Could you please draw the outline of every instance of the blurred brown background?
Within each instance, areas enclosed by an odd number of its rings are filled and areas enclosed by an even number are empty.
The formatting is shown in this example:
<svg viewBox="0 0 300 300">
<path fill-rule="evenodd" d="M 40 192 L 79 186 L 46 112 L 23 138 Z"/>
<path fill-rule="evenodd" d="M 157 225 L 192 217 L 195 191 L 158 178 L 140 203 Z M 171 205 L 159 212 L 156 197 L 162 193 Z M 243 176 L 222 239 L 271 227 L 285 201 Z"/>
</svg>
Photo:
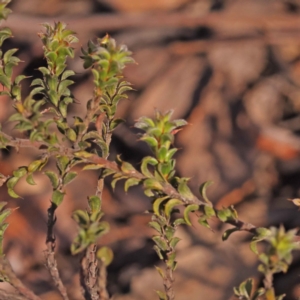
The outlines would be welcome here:
<svg viewBox="0 0 300 300">
<path fill-rule="evenodd" d="M 215 184 L 209 189 L 209 196 L 219 207 L 235 204 L 241 219 L 259 226 L 269 226 L 283 224 L 287 229 L 299 226 L 300 215 L 296 208 L 285 199 L 300 197 L 300 114 L 300 1 L 286 0 L 129 0 L 13 0 L 11 6 L 13 12 L 5 24 L 12 28 L 15 38 L 4 45 L 19 48 L 18 56 L 24 61 L 16 71 L 31 76 L 39 76 L 35 68 L 45 64 L 40 41 L 36 33 L 41 30 L 41 23 L 61 20 L 78 33 L 80 41 L 76 58 L 68 65 L 77 72 L 73 91 L 78 103 L 71 106 L 71 114 L 84 115 L 85 104 L 92 94 L 91 75 L 82 68 L 79 49 L 89 40 L 108 33 L 120 43 L 126 43 L 138 64 L 126 68 L 126 76 L 137 91 L 130 94 L 130 101 L 123 100 L 117 113 L 128 122 L 117 130 L 112 143 L 112 160 L 118 152 L 122 157 L 138 166 L 143 156 L 151 154 L 148 148 L 138 141 L 132 126 L 135 120 L 142 115 L 152 115 L 155 107 L 161 110 L 174 109 L 174 117 L 186 118 L 190 124 L 178 135 L 176 145 L 182 149 L 177 155 L 179 176 L 192 177 L 191 184 L 195 194 L 203 181 L 213 180 Z M 261 278 L 256 270 L 257 264 L 256 257 L 249 249 L 249 235 L 239 232 L 225 242 L 220 241 L 225 228 L 213 223 L 214 233 L 195 224 L 192 228 L 181 228 L 178 234 L 183 240 L 178 247 L 178 269 L 176 277 L 177 300 L 225 300 L 232 299 L 232 287 L 252 275 L 259 285 Z M 115 253 L 115 260 L 109 268 L 109 290 L 116 295 L 114 300 L 146 300 L 155 299 L 154 289 L 160 288 L 160 278 L 152 266 L 160 263 L 152 248 L 151 231 L 147 226 L 149 217 L 143 213 L 151 205 L 139 188 L 134 188 L 125 196 L 120 183 L 114 194 L 107 183 L 104 206 L 112 230 L 99 243 L 111 246 Z M 59 299 L 44 266 L 43 252 L 45 248 L 46 214 L 51 193 L 50 185 L 43 174 L 35 174 L 36 187 L 22 182 L 18 183 L 17 190 L 24 199 L 9 199 L 4 187 L 0 191 L 0 201 L 9 201 L 11 207 L 19 207 L 10 218 L 5 241 L 6 253 L 19 277 L 45 299 Z M 69 216 L 74 209 L 86 207 L 86 198 L 96 187 L 96 174 L 85 171 L 68 189 L 67 196 L 57 214 L 58 220 L 56 227 L 58 258 L 63 279 L 69 288 L 78 283 L 78 258 L 70 255 L 69 246 L 76 233 L 76 225 Z M 300 297 L 300 256 L 296 252 L 294 262 L 288 274 L 275 276 L 276 294 L 287 293 L 287 300 Z M 31 150 L 22 150 L 18 153 L 2 151 L 0 157 L 0 173 L 10 174 L 14 168 L 28 163 L 39 155 Z M 12 127 L 6 121 L 12 110 L 8 99 L 0 98 L 0 120 L 8 133 Z M 79 299 L 79 289 L 70 288 L 71 299 Z M 29 92 L 29 80 L 24 83 L 24 97 Z"/>
</svg>

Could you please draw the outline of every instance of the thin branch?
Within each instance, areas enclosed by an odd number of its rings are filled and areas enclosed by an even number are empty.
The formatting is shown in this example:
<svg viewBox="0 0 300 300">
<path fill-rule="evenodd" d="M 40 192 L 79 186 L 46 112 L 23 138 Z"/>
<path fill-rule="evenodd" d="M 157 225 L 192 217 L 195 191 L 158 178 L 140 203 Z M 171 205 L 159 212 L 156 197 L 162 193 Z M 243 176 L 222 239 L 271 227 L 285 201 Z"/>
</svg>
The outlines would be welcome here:
<svg viewBox="0 0 300 300">
<path fill-rule="evenodd" d="M 47 153 L 52 155 L 63 154 L 68 156 L 71 158 L 76 156 L 76 151 L 72 149 L 62 145 L 55 145 L 59 150 L 49 153 L 47 149 L 48 149 L 49 145 L 45 142 L 38 142 L 36 141 L 32 142 L 27 139 L 14 138 L 0 131 L 0 135 L 7 139 L 6 145 L 17 148 L 26 147 L 33 147 L 41 150 L 41 152 Z M 147 178 L 143 174 L 136 170 L 134 170 L 124 173 L 121 169 L 121 167 L 114 162 L 108 160 L 104 158 L 94 154 L 90 154 L 84 159 L 86 163 L 92 163 L 101 165 L 104 168 L 110 169 L 116 172 L 125 176 L 142 180 Z M 194 195 L 188 198 L 181 195 L 172 185 L 167 182 L 161 183 L 162 187 L 161 191 L 172 198 L 180 199 L 186 204 L 195 204 L 207 206 L 211 206 L 209 204 Z M 246 231 L 251 233 L 255 233 L 256 228 L 253 224 L 241 221 L 242 220 L 229 220 L 225 222 L 230 224 L 242 231 Z"/>
<path fill-rule="evenodd" d="M 55 211 L 57 207 L 54 203 L 51 203 L 51 205 L 48 211 L 47 235 L 46 242 L 47 248 L 45 251 L 46 261 L 46 265 L 57 288 L 64 300 L 69 300 L 67 293 L 67 291 L 60 277 L 59 272 L 57 266 L 57 262 L 55 258 L 55 237 L 53 233 L 53 228 L 56 222 Z"/>
<path fill-rule="evenodd" d="M 28 300 L 41 300 L 41 299 L 25 286 L 18 278 L 14 272 L 9 262 L 5 257 L 6 256 L 2 256 L 1 258 L 0 256 L 0 276 L 7 282 L 11 285 L 22 295 Z"/>
<path fill-rule="evenodd" d="M 82 291 L 82 295 L 83 295 L 85 300 L 91 300 L 91 296 L 85 279 L 87 278 L 87 270 L 86 259 L 85 254 L 83 254 L 80 263 L 80 284 Z"/>
<path fill-rule="evenodd" d="M 97 246 L 93 243 L 87 248 L 85 257 L 86 261 L 86 270 L 87 270 L 85 278 L 86 278 L 86 284 L 89 290 L 91 300 L 97 300 L 101 299 L 99 293 L 100 295 L 100 291 L 98 283 L 98 275 L 99 271 L 98 262 L 96 255 Z M 106 279 L 105 277 L 105 281 L 106 283 Z"/>
<path fill-rule="evenodd" d="M 166 272 L 165 276 L 163 280 L 163 284 L 166 292 L 167 298 L 169 300 L 174 300 L 175 298 L 174 290 L 173 287 L 174 279 L 173 272 L 172 268 L 168 266 L 166 270 Z"/>
<path fill-rule="evenodd" d="M 95 243 L 90 244 L 85 252 L 85 257 L 82 259 L 81 264 L 82 269 L 80 273 L 82 286 L 84 295 L 89 299 L 94 300 L 108 300 L 109 298 L 106 288 L 107 281 L 105 276 L 103 275 L 106 271 L 103 274 L 103 268 L 107 268 L 100 262 L 99 262 L 96 256 L 97 247 Z M 94 96 L 91 101 L 90 106 L 87 110 L 86 115 L 84 119 L 85 130 L 81 131 L 77 138 L 75 142 L 75 149 L 79 149 L 78 144 L 81 140 L 84 135 L 88 130 L 90 123 L 94 117 L 96 113 L 99 108 L 99 104 L 101 97 L 95 92 Z M 109 121 L 105 119 L 105 113 L 100 113 L 96 121 L 96 128 L 100 135 L 102 135 L 102 123 L 106 121 L 106 123 Z M 96 195 L 102 200 L 102 195 L 104 184 L 102 176 L 100 175 L 97 186 Z M 111 132 L 108 130 L 104 137 L 104 141 L 105 141 L 108 149 L 111 141 Z M 100 269 L 102 270 L 102 276 L 100 276 Z M 109 128 L 108 124 L 106 124 L 108 129 Z M 106 159 L 108 155 L 104 158 Z"/>
<path fill-rule="evenodd" d="M 99 299 L 104 300 L 108 300 L 109 297 L 106 285 L 107 285 L 106 267 L 103 262 L 99 261 L 96 256 L 97 247 L 95 243 L 92 243 L 87 249 L 86 253 L 87 273 L 86 281 L 89 288 L 92 300 L 97 300 Z M 99 134 L 102 134 L 102 126 L 103 122 L 106 122 L 106 128 L 109 128 L 109 120 L 104 120 L 106 114 L 102 113 L 97 118 L 96 123 L 96 127 Z M 102 176 L 101 172 L 98 180 L 96 194 L 101 200 L 104 186 L 104 180 Z M 110 145 L 112 133 L 108 130 L 104 136 L 104 140 L 108 149 Z M 91 115 L 92 118 L 95 112 L 95 111 Z M 108 155 L 104 158 L 107 159 Z"/>
</svg>

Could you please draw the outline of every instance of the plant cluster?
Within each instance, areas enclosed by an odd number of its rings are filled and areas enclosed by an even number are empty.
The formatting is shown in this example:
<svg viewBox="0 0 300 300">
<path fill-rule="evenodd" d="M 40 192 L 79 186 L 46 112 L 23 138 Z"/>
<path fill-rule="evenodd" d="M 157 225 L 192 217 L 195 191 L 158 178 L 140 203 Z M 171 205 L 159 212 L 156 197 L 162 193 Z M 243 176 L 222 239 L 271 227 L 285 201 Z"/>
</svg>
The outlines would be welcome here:
<svg viewBox="0 0 300 300">
<path fill-rule="evenodd" d="M 125 80 L 122 74 L 127 64 L 134 62 L 126 46 L 119 46 L 109 35 L 90 43 L 82 51 L 83 67 L 92 71 L 94 87 L 92 98 L 87 102 L 85 118 L 75 116 L 72 122 L 68 118 L 68 106 L 75 102 L 70 87 L 74 82 L 71 78 L 75 73 L 67 68 L 67 59 L 75 57 L 73 46 L 77 41 L 76 34 L 59 21 L 53 25 L 44 24 L 44 32 L 39 34 L 42 42 L 47 67 L 40 67 L 41 77 L 31 80 L 32 91 L 23 100 L 21 83 L 25 76 L 21 75 L 14 78 L 13 69 L 21 62 L 16 55 L 17 49 L 11 49 L 5 52 L 0 51 L 0 79 L 3 89 L 0 94 L 10 98 L 15 111 L 8 121 L 15 123 L 14 128 L 22 133 L 22 138 L 17 138 L 2 131 L 0 126 L 0 148 L 14 148 L 31 147 L 39 150 L 40 156 L 26 166 L 21 166 L 10 175 L 0 174 L 0 185 L 6 184 L 8 193 L 12 198 L 18 198 L 15 187 L 20 179 L 24 177 L 29 185 L 35 185 L 34 175 L 35 171 L 41 171 L 49 178 L 53 190 L 48 215 L 46 239 L 46 265 L 57 288 L 64 299 L 69 299 L 68 292 L 61 280 L 55 256 L 55 237 L 52 232 L 56 221 L 55 213 L 64 199 L 67 185 L 78 177 L 74 167 L 79 165 L 82 170 L 98 170 L 98 181 L 94 194 L 88 196 L 85 210 L 76 210 L 72 216 L 78 227 L 78 233 L 71 246 L 72 255 L 80 254 L 81 260 L 80 282 L 85 299 L 109 299 L 106 284 L 106 269 L 113 259 L 113 251 L 107 247 L 98 248 L 97 241 L 105 234 L 109 234 L 109 224 L 103 220 L 104 213 L 102 209 L 104 177 L 112 176 L 111 184 L 113 188 L 119 180 L 124 180 L 124 191 L 135 185 L 141 185 L 152 203 L 152 208 L 149 212 L 149 226 L 157 232 L 153 237 L 154 249 L 166 268 L 156 267 L 162 279 L 164 289 L 156 292 L 160 300 L 174 300 L 174 272 L 177 266 L 176 255 L 176 246 L 180 240 L 176 235 L 178 226 L 192 225 L 190 215 L 195 214 L 200 225 L 210 229 L 210 219 L 217 218 L 220 222 L 232 225 L 223 235 L 223 240 L 228 239 L 231 234 L 237 231 L 245 231 L 253 235 L 251 248 L 260 261 L 259 270 L 264 275 L 264 287 L 257 288 L 251 278 L 233 290 L 238 299 L 252 300 L 259 299 L 278 300 L 283 299 L 284 295 L 276 296 L 273 286 L 273 275 L 278 272 L 286 272 L 292 260 L 291 252 L 299 247 L 296 241 L 296 230 L 286 231 L 283 227 L 266 229 L 242 222 L 233 206 L 216 209 L 205 193 L 212 182 L 205 182 L 199 188 L 201 198 L 193 194 L 188 185 L 189 178 L 176 176 L 176 160 L 173 155 L 179 150 L 174 146 L 175 134 L 187 124 L 185 120 L 172 120 L 172 110 L 165 113 L 156 111 L 154 118 L 141 117 L 134 126 L 140 130 L 140 140 L 146 143 L 153 152 L 153 156 L 144 157 L 138 171 L 134 166 L 117 156 L 116 162 L 109 160 L 111 138 L 116 127 L 124 121 L 115 117 L 119 101 L 127 97 L 126 92 L 132 89 L 130 83 Z M 28 290 L 16 276 L 3 252 L 2 242 L 4 233 L 8 225 L 4 220 L 13 210 L 4 208 L 6 203 L 0 202 L 0 277 L 2 281 L 9 282 L 24 299 L 40 299 L 32 291 Z M 0 0 L 0 19 L 5 19 L 11 11 L 6 7 L 10 0 Z M 12 34 L 10 28 L 1 28 L 0 33 L 0 47 Z M 265 252 L 257 252 L 256 243 L 264 241 L 266 245 Z M 48 169 L 48 159 L 56 160 L 56 171 Z"/>
</svg>

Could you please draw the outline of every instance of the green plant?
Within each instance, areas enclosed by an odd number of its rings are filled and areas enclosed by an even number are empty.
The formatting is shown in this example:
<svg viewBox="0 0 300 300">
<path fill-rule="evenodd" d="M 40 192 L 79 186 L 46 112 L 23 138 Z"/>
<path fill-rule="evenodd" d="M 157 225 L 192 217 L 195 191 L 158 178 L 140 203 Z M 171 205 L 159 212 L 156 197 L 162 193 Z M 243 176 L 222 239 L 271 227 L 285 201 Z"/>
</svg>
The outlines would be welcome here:
<svg viewBox="0 0 300 300">
<path fill-rule="evenodd" d="M 23 75 L 13 78 L 13 68 L 21 62 L 15 55 L 17 48 L 0 53 L 0 82 L 4 87 L 0 94 L 10 97 L 15 112 L 9 119 L 22 134 L 24 138 L 17 138 L 7 134 L 0 129 L 0 147 L 5 149 L 9 146 L 14 148 L 31 147 L 40 150 L 40 157 L 26 166 L 21 166 L 9 176 L 0 174 L 0 185 L 6 184 L 9 196 L 19 198 L 14 189 L 20 179 L 24 177 L 29 185 L 35 185 L 34 172 L 41 171 L 50 179 L 53 190 L 50 206 L 48 210 L 48 228 L 46 236 L 46 265 L 56 286 L 64 299 L 69 299 L 67 291 L 60 277 L 55 256 L 55 237 L 52 232 L 56 221 L 55 213 L 64 199 L 66 186 L 78 176 L 74 167 L 79 165 L 82 170 L 97 170 L 99 175 L 95 193 L 87 198 L 87 210 L 76 210 L 72 216 L 78 227 L 78 233 L 71 246 L 72 255 L 81 254 L 81 283 L 85 299 L 110 299 L 106 287 L 106 268 L 113 259 L 112 250 L 107 247 L 97 248 L 97 240 L 109 232 L 109 224 L 103 220 L 104 213 L 102 209 L 104 178 L 111 175 L 113 189 L 119 180 L 124 180 L 124 191 L 135 185 L 143 185 L 144 193 L 153 201 L 148 225 L 158 233 L 153 237 L 154 249 L 165 265 L 165 269 L 156 267 L 163 281 L 164 291 L 156 291 L 160 300 L 175 300 L 173 287 L 176 265 L 176 244 L 181 241 L 176 235 L 177 227 L 183 225 L 192 225 L 190 214 L 195 214 L 200 225 L 210 229 L 209 221 L 212 217 L 233 226 L 222 234 L 224 241 L 235 231 L 245 231 L 254 235 L 250 246 L 262 262 L 258 269 L 265 275 L 264 288 L 253 290 L 253 281 L 249 278 L 233 291 L 239 299 L 282 299 L 283 296 L 276 297 L 273 287 L 273 273 L 286 271 L 292 259 L 291 252 L 299 247 L 295 240 L 296 231 L 286 231 L 282 228 L 258 228 L 251 224 L 242 222 L 233 206 L 220 209 L 214 208 L 205 191 L 213 182 L 205 182 L 200 187 L 201 198 L 194 195 L 188 185 L 189 179 L 176 176 L 174 155 L 178 149 L 173 146 L 176 133 L 187 124 L 185 120 L 172 120 L 172 111 L 164 113 L 156 111 L 154 118 L 141 117 L 134 126 L 141 130 L 140 140 L 148 144 L 154 155 L 143 158 L 139 172 L 135 167 L 118 156 L 116 162 L 108 160 L 110 143 L 114 129 L 124 121 L 115 117 L 119 101 L 127 97 L 126 92 L 132 89 L 130 84 L 123 77 L 122 72 L 126 65 L 133 62 L 130 51 L 124 46 L 118 46 L 113 38 L 107 35 L 95 42 L 90 41 L 86 49 L 82 49 L 83 67 L 91 70 L 94 80 L 93 98 L 88 101 L 84 119 L 75 115 L 73 123 L 68 120 L 68 106 L 74 102 L 74 98 L 69 87 L 75 82 L 70 79 L 75 73 L 71 70 L 67 70 L 66 60 L 74 56 L 73 44 L 77 42 L 75 34 L 59 22 L 52 25 L 44 24 L 45 31 L 39 34 L 42 41 L 47 67 L 39 67 L 42 77 L 31 81 L 32 91 L 24 100 L 21 95 Z M 0 279 L 8 282 L 22 295 L 27 299 L 40 299 L 25 287 L 15 275 L 0 245 Z M 0 236 L 1 242 L 7 225 L 4 221 L 12 210 L 4 208 L 5 202 L 0 203 Z M 10 0 L 1 0 L 0 5 L 0 18 L 5 19 L 10 12 L 6 7 Z M 10 29 L 4 27 L 0 32 L 0 48 L 4 41 L 12 36 Z M 256 243 L 263 240 L 270 245 L 265 252 L 259 253 L 256 248 Z M 50 158 L 56 161 L 57 171 L 48 170 L 47 163 Z"/>
</svg>

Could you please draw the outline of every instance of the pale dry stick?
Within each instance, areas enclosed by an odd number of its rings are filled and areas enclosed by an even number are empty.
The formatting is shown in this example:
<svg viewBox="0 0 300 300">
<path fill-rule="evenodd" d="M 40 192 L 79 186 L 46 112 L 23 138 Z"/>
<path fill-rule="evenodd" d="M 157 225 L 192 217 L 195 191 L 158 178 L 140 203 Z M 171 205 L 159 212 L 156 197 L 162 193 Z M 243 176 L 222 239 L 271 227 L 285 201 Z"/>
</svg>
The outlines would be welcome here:
<svg viewBox="0 0 300 300">
<path fill-rule="evenodd" d="M 55 237 L 53 233 L 53 228 L 56 222 L 55 211 L 57 207 L 54 203 L 51 203 L 51 205 L 48 211 L 47 236 L 46 241 L 47 248 L 45 251 L 46 261 L 46 265 L 57 288 L 64 300 L 69 300 L 69 298 L 67 294 L 67 291 L 60 277 L 59 270 L 58 272 L 57 262 L 55 258 Z"/>
<path fill-rule="evenodd" d="M 263 16 L 259 15 L 251 15 L 246 13 L 233 15 L 225 11 L 221 13 L 210 13 L 203 16 L 199 16 L 194 14 L 182 13 L 156 13 L 154 18 L 153 14 L 130 14 L 126 13 L 120 14 L 99 14 L 83 17 L 65 17 L 64 20 L 72 29 L 80 35 L 86 34 L 88 32 L 101 30 L 105 31 L 122 30 L 132 28 L 180 28 L 184 27 L 191 28 L 195 28 L 201 26 L 207 26 L 217 30 L 219 29 L 224 30 L 224 28 L 230 29 L 238 27 L 247 30 L 286 30 L 293 31 L 300 30 L 300 20 L 297 15 L 272 13 Z M 54 18 L 47 18 L 33 17 L 17 14 L 13 14 L 6 22 L 6 26 L 11 28 L 17 34 L 19 33 L 29 35 L 33 35 L 36 33 L 38 24 L 45 23 L 52 23 Z"/>
<path fill-rule="evenodd" d="M 238 46 L 247 44 L 257 46 L 257 47 L 266 45 L 273 46 L 280 46 L 288 44 L 296 45 L 300 45 L 300 27 L 299 32 L 295 33 L 296 32 L 288 33 L 284 32 L 280 33 L 276 32 L 274 33 L 272 32 L 267 35 L 255 34 L 244 35 L 240 36 L 236 35 L 232 36 L 220 35 L 210 39 L 205 40 L 189 41 L 176 41 L 171 43 L 167 46 L 167 50 L 176 55 L 196 55 L 200 53 L 204 53 L 209 51 L 213 48 L 219 48 L 233 46 Z"/>
<path fill-rule="evenodd" d="M 1 258 L 0 256 L 0 276 L 5 278 L 5 281 L 9 283 L 12 286 L 22 295 L 28 300 L 41 300 L 41 298 L 34 294 L 31 290 L 26 287 L 16 275 L 13 270 L 9 262 L 5 257 L 6 256 L 2 256 Z"/>
</svg>

